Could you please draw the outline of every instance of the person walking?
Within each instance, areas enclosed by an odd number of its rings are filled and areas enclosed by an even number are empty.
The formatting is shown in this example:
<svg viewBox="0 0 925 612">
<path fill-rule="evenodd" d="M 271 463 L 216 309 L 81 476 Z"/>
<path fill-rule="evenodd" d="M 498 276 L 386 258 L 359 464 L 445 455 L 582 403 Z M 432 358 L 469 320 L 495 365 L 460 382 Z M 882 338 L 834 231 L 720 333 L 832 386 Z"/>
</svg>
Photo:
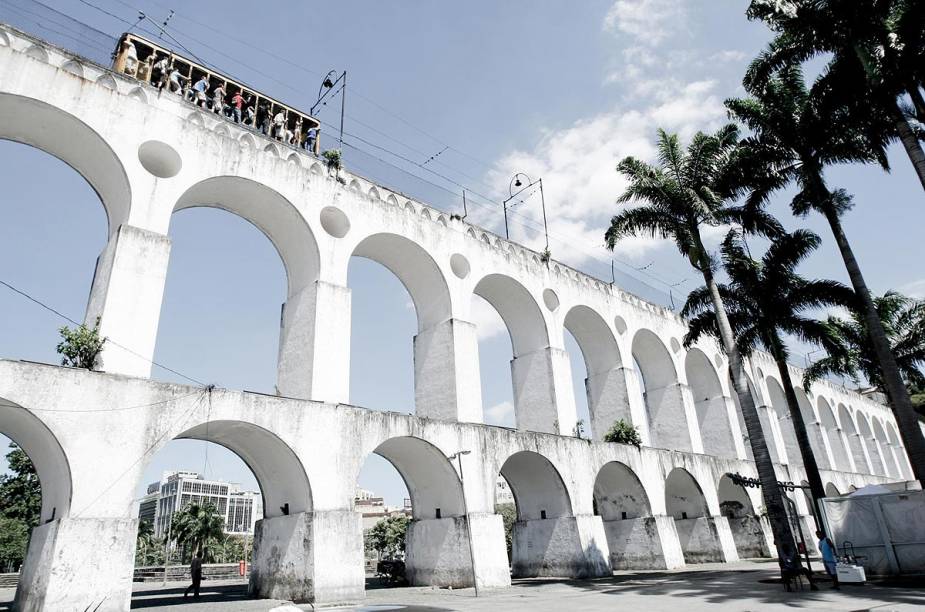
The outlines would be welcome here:
<svg viewBox="0 0 925 612">
<path fill-rule="evenodd" d="M 188 595 L 190 590 L 193 590 L 194 598 L 198 599 L 200 596 L 200 586 L 202 578 L 202 565 L 203 555 L 201 550 L 199 550 L 190 565 L 190 570 L 192 583 L 184 592 L 184 600 Z"/>
<path fill-rule="evenodd" d="M 219 82 L 219 84 L 214 88 L 212 93 L 213 97 L 212 104 L 212 109 L 215 114 L 223 114 L 224 112 L 226 91 L 223 83 Z"/>
<path fill-rule="evenodd" d="M 835 551 L 835 547 L 831 540 L 825 535 L 823 531 L 819 530 L 815 532 L 818 539 L 818 547 L 821 554 L 824 566 L 827 573 L 832 579 L 833 583 L 833 588 L 840 589 L 837 574 L 837 561 Z"/>
<path fill-rule="evenodd" d="M 273 124 L 274 132 L 270 134 L 271 137 L 275 136 L 279 141 L 285 141 L 286 126 L 287 120 L 287 115 L 284 110 L 280 109 L 273 119 Z"/>
<path fill-rule="evenodd" d="M 315 146 L 315 142 L 317 137 L 317 130 L 313 127 L 307 130 L 306 137 L 304 143 L 304 147 L 308 152 L 314 153 Z"/>
<path fill-rule="evenodd" d="M 207 100 L 208 80 L 204 74 L 193 86 L 193 90 L 196 102 L 200 104 L 203 109 L 207 109 Z"/>
</svg>

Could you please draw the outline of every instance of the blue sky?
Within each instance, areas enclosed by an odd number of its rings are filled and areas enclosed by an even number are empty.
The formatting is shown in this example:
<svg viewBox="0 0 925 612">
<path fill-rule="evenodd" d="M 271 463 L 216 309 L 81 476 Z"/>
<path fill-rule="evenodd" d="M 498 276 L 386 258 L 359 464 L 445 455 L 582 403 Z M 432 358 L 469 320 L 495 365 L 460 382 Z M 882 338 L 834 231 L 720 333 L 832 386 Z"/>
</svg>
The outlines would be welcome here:
<svg viewBox="0 0 925 612">
<path fill-rule="evenodd" d="M 746 65 L 770 36 L 763 26 L 744 19 L 745 0 L 643 0 L 412 2 L 265 2 L 258 5 L 236 1 L 180 3 L 163 0 L 89 0 L 129 22 L 140 8 L 158 22 L 176 8 L 170 31 L 191 51 L 260 89 L 307 110 L 314 99 L 322 75 L 330 69 L 348 70 L 347 141 L 366 151 L 345 149 L 347 167 L 454 213 L 461 207 L 459 183 L 469 188 L 470 218 L 500 231 L 500 206 L 514 171 L 544 178 L 553 256 L 609 281 L 611 256 L 601 247 L 603 233 L 624 183 L 613 167 L 625 154 L 649 158 L 657 126 L 688 136 L 724 123 L 723 98 L 742 94 L 739 81 Z M 226 212 L 197 208 L 177 213 L 170 229 L 173 247 L 155 359 L 191 376 L 228 388 L 273 391 L 280 305 L 285 297 L 285 273 L 273 247 L 255 228 Z M 0 141 L 0 215 L 0 276 L 78 320 L 83 316 L 95 259 L 105 244 L 106 220 L 96 195 L 77 174 L 53 158 L 20 145 Z M 857 204 L 844 223 L 872 288 L 925 295 L 921 230 L 925 225 L 925 198 L 901 149 L 892 149 L 892 174 L 873 167 L 835 168 L 829 174 L 831 182 L 855 193 Z M 372 408 L 409 412 L 413 403 L 411 339 L 416 322 L 403 286 L 379 265 L 356 259 L 349 272 L 354 304 L 351 402 Z M 661 303 L 680 299 L 699 283 L 673 249 L 657 241 L 638 239 L 621 244 L 616 254 L 618 282 Z M 0 290 L 0 356 L 54 362 L 59 319 L 12 294 Z M 512 424 L 508 339 L 495 312 L 479 307 L 484 402 L 490 422 Z M 840 259 L 821 219 L 794 220 L 781 197 L 771 208 L 790 227 L 811 227 L 823 236 L 823 247 L 804 266 L 805 274 L 847 281 Z M 175 442 L 152 459 L 145 481 L 156 479 L 163 468 L 204 469 L 203 443 Z M 397 505 L 406 494 L 399 477 L 384 461 L 372 458 L 358 483 Z M 74 0 L 45 2 L 102 31 L 118 36 L 127 25 Z M 511 236 L 541 248 L 539 203 L 532 198 L 518 209 Z M 211 449 L 206 473 L 256 486 L 247 469 L 230 453 Z M 578 404 L 585 413 L 581 356 L 569 338 Z M 320 119 L 336 125 L 336 107 L 323 108 Z M 429 173 L 414 165 L 441 151 Z M 175 379 L 163 370 L 156 377 Z"/>
</svg>

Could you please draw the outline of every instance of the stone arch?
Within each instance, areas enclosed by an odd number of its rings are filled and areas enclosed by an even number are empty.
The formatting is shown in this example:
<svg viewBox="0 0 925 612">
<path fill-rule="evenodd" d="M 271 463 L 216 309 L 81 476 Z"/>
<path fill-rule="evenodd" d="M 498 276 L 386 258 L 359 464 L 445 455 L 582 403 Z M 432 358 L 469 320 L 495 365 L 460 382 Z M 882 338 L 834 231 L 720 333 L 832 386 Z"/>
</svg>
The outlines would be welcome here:
<svg viewBox="0 0 925 612">
<path fill-rule="evenodd" d="M 698 348 L 690 348 L 685 357 L 685 372 L 688 385 L 693 399 L 705 453 L 728 458 L 736 458 L 736 449 L 733 437 L 725 395 L 715 368 L 706 354 Z"/>
<path fill-rule="evenodd" d="M 685 468 L 674 468 L 668 475 L 665 482 L 666 513 L 677 521 L 710 516 L 706 499 L 699 484 L 693 476 Z"/>
<path fill-rule="evenodd" d="M 111 74 L 107 73 L 103 73 L 100 77 L 97 78 L 96 83 L 104 87 L 114 91 L 118 91 L 118 87 L 117 83 L 115 79 Z"/>
<path fill-rule="evenodd" d="M 610 554 L 611 567 L 615 569 L 644 569 L 659 565 L 665 557 L 658 548 L 659 538 L 651 536 L 658 531 L 646 491 L 635 473 L 623 463 L 612 461 L 605 464 L 596 475 L 593 492 L 593 506 L 596 514 L 601 518 Z"/>
<path fill-rule="evenodd" d="M 785 394 L 781 385 L 775 378 L 768 376 L 766 380 L 769 399 L 777 414 L 778 421 L 786 452 L 788 465 L 803 467 L 803 461 Z"/>
<path fill-rule="evenodd" d="M 735 484 L 729 474 L 724 474 L 720 479 L 717 490 L 721 516 L 725 516 L 729 524 L 738 554 L 742 558 L 770 557 L 770 549 L 759 518 L 756 513 L 750 497 L 742 485 Z"/>
<path fill-rule="evenodd" d="M 371 199 L 375 201 L 379 201 L 381 199 L 379 191 L 374 187 L 370 187 L 366 195 Z"/>
<path fill-rule="evenodd" d="M 230 131 L 228 127 L 222 122 L 216 124 L 214 131 L 217 135 L 221 136 L 226 137 L 230 136 Z"/>
<path fill-rule="evenodd" d="M 197 424 L 176 435 L 175 439 L 197 439 L 218 444 L 237 454 L 253 473 L 259 484 L 263 499 L 264 517 L 271 518 L 282 516 L 287 508 L 289 514 L 311 512 L 313 508 L 311 487 L 303 465 L 291 447 L 275 434 L 260 426 L 249 422 L 233 420 L 216 420 Z"/>
<path fill-rule="evenodd" d="M 405 554 L 406 576 L 409 584 L 459 588 L 472 585 L 472 568 L 467 545 L 469 535 L 466 523 L 462 484 L 452 463 L 437 447 L 420 438 L 408 436 L 388 438 L 372 452 L 387 460 L 397 471 L 406 485 L 412 504 L 412 520 L 407 529 Z"/>
<path fill-rule="evenodd" d="M 25 51 L 25 55 L 31 58 L 35 59 L 44 63 L 48 63 L 49 59 L 48 53 L 42 46 L 37 44 L 33 44 Z"/>
<path fill-rule="evenodd" d="M 568 491 L 562 478 L 555 466 L 544 455 L 531 451 L 520 451 L 509 456 L 500 469 L 500 473 L 508 483 L 515 500 L 518 522 L 552 519 L 572 516 L 572 506 Z"/>
<path fill-rule="evenodd" d="M 522 285 L 511 277 L 500 274 L 489 274 L 481 279 L 474 287 L 473 292 L 489 302 L 503 319 L 511 338 L 514 358 L 525 355 L 549 346 L 549 337 L 540 307 L 530 292 Z"/>
<path fill-rule="evenodd" d="M 826 497 L 834 497 L 841 496 L 841 493 L 836 485 L 831 482 L 825 484 L 824 490 Z"/>
<path fill-rule="evenodd" d="M 148 99 L 147 95 L 144 90 L 140 87 L 135 87 L 128 92 L 128 97 L 136 100 L 144 104 L 148 104 Z"/>
<path fill-rule="evenodd" d="M 817 408 L 819 412 L 822 435 L 827 439 L 834 463 L 832 469 L 849 472 L 850 471 L 850 462 L 848 458 L 848 451 L 845 447 L 841 435 L 841 431 L 836 420 L 832 407 L 826 399 L 820 396 L 817 400 Z"/>
<path fill-rule="evenodd" d="M 278 192 L 260 183 L 245 178 L 230 176 L 220 176 L 203 180 L 188 188 L 177 201 L 174 212 L 194 207 L 214 207 L 233 213 L 248 221 L 259 229 L 273 244 L 280 256 L 286 271 L 288 283 L 288 295 L 292 296 L 314 283 L 318 278 L 320 263 L 318 247 L 313 234 L 305 220 L 293 204 Z"/>
<path fill-rule="evenodd" d="M 407 289 L 416 310 L 419 330 L 423 331 L 449 319 L 451 315 L 450 294 L 446 279 L 436 262 L 424 248 L 407 238 L 396 234 L 382 233 L 369 236 L 360 241 L 351 255 L 376 261 L 395 275 Z"/>
<path fill-rule="evenodd" d="M 409 436 L 388 438 L 372 451 L 382 457 L 394 466 L 405 483 L 412 501 L 413 519 L 418 520 L 426 520 L 440 518 L 464 517 L 465 512 L 462 488 L 458 475 L 449 459 L 434 445 L 420 438 Z"/>
<path fill-rule="evenodd" d="M 684 405 L 676 370 L 668 349 L 655 333 L 647 329 L 640 329 L 634 336 L 632 344 L 632 355 L 637 367 L 642 398 L 647 414 L 651 445 L 674 450 L 691 451 L 692 447 Z"/>
<path fill-rule="evenodd" d="M 871 469 L 866 460 L 860 435 L 855 424 L 851 414 L 844 404 L 838 404 L 838 419 L 847 442 L 850 454 L 854 462 L 856 472 L 861 473 L 870 473 Z"/>
<path fill-rule="evenodd" d="M 398 206 L 398 201 L 395 195 L 390 193 L 386 199 L 387 203 L 393 206 Z"/>
<path fill-rule="evenodd" d="M 907 460 L 905 449 L 900 443 L 896 430 L 892 422 L 887 421 L 885 427 L 887 438 L 895 453 L 899 471 L 901 477 L 908 479 L 912 479 L 911 468 Z"/>
<path fill-rule="evenodd" d="M 62 65 L 61 69 L 80 78 L 85 78 L 84 69 L 83 65 L 79 62 L 75 60 L 69 60 Z"/>
<path fill-rule="evenodd" d="M 796 386 L 794 390 L 807 433 L 817 464 L 820 469 L 832 469 L 823 438 L 822 424 L 816 418 L 812 404 L 804 390 Z"/>
<path fill-rule="evenodd" d="M 861 410 L 855 413 L 857 419 L 858 431 L 862 442 L 866 448 L 870 463 L 870 470 L 871 474 L 880 475 L 885 475 L 885 470 L 878 448 L 878 444 L 873 434 L 868 417 Z"/>
<path fill-rule="evenodd" d="M 758 394 L 750 376 L 746 373 L 746 379 L 748 390 L 755 404 L 766 442 L 773 462 L 782 463 L 781 454 L 776 442 L 771 425 L 771 406 L 767 403 L 762 407 Z M 738 395 L 735 390 L 731 376 L 727 376 L 727 380 L 735 413 L 743 443 L 746 460 L 754 460 L 753 452 Z"/>
<path fill-rule="evenodd" d="M 240 137 L 239 141 L 242 146 L 247 149 L 256 149 L 257 145 L 256 141 L 252 135 L 245 133 Z"/>
<path fill-rule="evenodd" d="M 896 477 L 896 468 L 891 455 L 887 437 L 879 418 L 872 417 L 872 421 L 873 437 L 877 446 L 880 450 L 883 461 L 884 475 L 891 477 Z"/>
<path fill-rule="evenodd" d="M 0 397 L 0 433 L 8 437 L 28 455 L 34 466 L 40 482 L 42 494 L 42 505 L 39 523 L 43 523 L 68 516 L 72 499 L 72 480 L 69 462 L 65 453 L 56 437 L 41 420 L 28 410 L 15 402 Z"/>
<path fill-rule="evenodd" d="M 110 236 L 114 234 L 122 224 L 127 223 L 131 204 L 131 187 L 122 162 L 103 137 L 75 116 L 41 101 L 17 95 L 2 93 L 0 97 L 0 115 L 5 119 L 0 126 L 0 138 L 26 144 L 46 152 L 69 165 L 83 177 L 99 196 L 107 215 Z M 67 134 L 68 138 L 61 138 L 60 134 Z"/>
<path fill-rule="evenodd" d="M 598 472 L 595 479 L 593 492 L 595 512 L 606 522 L 643 518 L 652 516 L 651 508 L 647 493 L 637 475 L 625 464 L 616 461 L 612 461 L 605 464 Z"/>
<path fill-rule="evenodd" d="M 601 439 L 616 420 L 620 419 L 632 424 L 626 385 L 626 377 L 618 345 L 613 333 L 604 318 L 588 306 L 578 305 L 571 308 L 564 317 L 563 326 L 570 333 L 580 348 L 586 369 L 585 386 L 591 422 L 591 433 L 595 439 Z"/>
</svg>

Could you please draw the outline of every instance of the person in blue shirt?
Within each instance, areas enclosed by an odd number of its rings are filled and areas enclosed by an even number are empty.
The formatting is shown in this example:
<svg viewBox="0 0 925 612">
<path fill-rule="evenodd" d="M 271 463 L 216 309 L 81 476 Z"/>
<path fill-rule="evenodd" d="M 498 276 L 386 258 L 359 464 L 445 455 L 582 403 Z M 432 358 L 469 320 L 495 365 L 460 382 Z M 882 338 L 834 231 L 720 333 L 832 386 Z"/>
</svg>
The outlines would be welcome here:
<svg viewBox="0 0 925 612">
<path fill-rule="evenodd" d="M 819 530 L 816 533 L 818 540 L 818 545 L 826 571 L 833 581 L 833 588 L 840 589 L 837 576 L 837 561 L 835 551 L 835 547 L 831 540 L 825 535 L 823 531 Z"/>
</svg>

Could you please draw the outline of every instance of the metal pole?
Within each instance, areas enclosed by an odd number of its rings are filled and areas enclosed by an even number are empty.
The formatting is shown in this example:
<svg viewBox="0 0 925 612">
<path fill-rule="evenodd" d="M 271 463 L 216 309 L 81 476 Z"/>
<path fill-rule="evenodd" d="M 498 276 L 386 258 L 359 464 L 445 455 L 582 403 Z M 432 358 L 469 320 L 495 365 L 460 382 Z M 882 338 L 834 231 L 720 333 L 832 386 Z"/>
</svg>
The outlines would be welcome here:
<svg viewBox="0 0 925 612">
<path fill-rule="evenodd" d="M 545 237 L 546 243 L 546 251 L 549 251 L 549 246 L 548 229 L 546 216 L 545 201 L 543 187 L 542 178 L 538 179 L 540 190 L 543 216 Z"/>
<path fill-rule="evenodd" d="M 172 512 L 168 512 L 168 526 L 167 535 L 165 539 L 165 549 L 164 572 L 164 576 L 162 585 L 166 587 L 167 580 L 167 576 L 169 560 L 169 547 L 172 523 Z"/>
<path fill-rule="evenodd" d="M 340 120 L 340 144 L 343 145 L 344 118 L 345 114 L 345 102 L 346 94 L 347 78 L 347 74 L 346 69 L 343 73 L 343 84 L 341 94 L 342 92 L 342 102 Z"/>
<path fill-rule="evenodd" d="M 504 215 L 505 229 L 506 239 L 510 240 L 509 239 L 508 217 L 507 216 L 507 201 L 503 202 Z"/>
<path fill-rule="evenodd" d="M 471 524 L 468 509 L 464 485 L 464 479 L 462 463 L 462 453 L 457 453 L 456 458 L 458 462 L 460 477 L 460 481 L 463 497 L 463 506 L 467 531 L 470 559 L 472 568 L 473 584 L 475 596 L 479 598 L 479 591 L 476 567 L 475 553 L 474 551 Z"/>
</svg>

